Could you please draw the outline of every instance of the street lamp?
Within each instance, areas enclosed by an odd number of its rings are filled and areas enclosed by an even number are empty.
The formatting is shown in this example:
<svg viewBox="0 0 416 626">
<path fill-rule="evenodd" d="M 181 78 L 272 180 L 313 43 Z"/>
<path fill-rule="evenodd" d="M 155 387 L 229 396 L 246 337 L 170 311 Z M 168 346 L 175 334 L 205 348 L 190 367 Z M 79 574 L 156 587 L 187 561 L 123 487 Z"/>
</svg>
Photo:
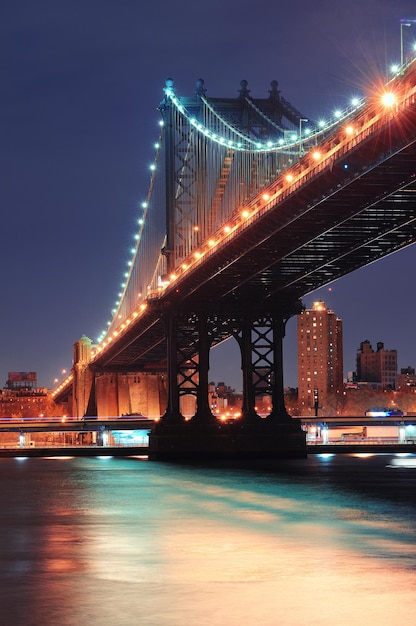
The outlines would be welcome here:
<svg viewBox="0 0 416 626">
<path fill-rule="evenodd" d="M 408 20 L 404 19 L 401 19 L 400 22 L 400 63 L 401 69 L 403 66 L 404 59 L 403 44 L 403 27 L 411 27 L 412 23 L 416 21 L 416 20 L 412 19 Z"/>
<path fill-rule="evenodd" d="M 302 137 L 302 122 L 308 122 L 309 120 L 305 118 L 300 118 L 299 121 L 299 157 L 301 157 L 303 152 Z"/>
</svg>

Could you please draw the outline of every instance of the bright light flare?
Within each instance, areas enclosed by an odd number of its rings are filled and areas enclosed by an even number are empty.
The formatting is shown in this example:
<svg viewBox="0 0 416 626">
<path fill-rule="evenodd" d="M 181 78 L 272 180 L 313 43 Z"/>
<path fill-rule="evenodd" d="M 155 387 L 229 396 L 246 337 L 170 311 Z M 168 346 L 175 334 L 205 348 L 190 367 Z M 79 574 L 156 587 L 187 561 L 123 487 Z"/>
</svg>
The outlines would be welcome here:
<svg viewBox="0 0 416 626">
<path fill-rule="evenodd" d="M 396 97 L 394 93 L 390 92 L 387 92 L 382 95 L 381 101 L 382 103 L 385 107 L 390 107 L 394 105 L 396 102 Z"/>
</svg>

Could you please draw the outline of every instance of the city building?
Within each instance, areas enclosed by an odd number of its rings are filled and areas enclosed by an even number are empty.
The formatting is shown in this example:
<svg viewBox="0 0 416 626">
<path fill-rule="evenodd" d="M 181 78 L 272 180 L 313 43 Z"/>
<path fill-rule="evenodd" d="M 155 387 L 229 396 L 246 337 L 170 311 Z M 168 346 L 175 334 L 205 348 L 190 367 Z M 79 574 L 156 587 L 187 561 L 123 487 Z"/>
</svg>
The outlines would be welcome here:
<svg viewBox="0 0 416 626">
<path fill-rule="evenodd" d="M 37 388 L 37 372 L 9 372 L 7 381 L 4 389 L 15 390 L 32 390 Z"/>
<path fill-rule="evenodd" d="M 339 396 L 343 389 L 343 355 L 342 332 L 342 320 L 321 301 L 313 302 L 313 308 L 304 310 L 298 317 L 297 335 L 298 343 L 298 401 L 301 413 L 306 415 L 313 414 L 329 414 L 335 411 Z"/>
<path fill-rule="evenodd" d="M 374 351 L 369 340 L 361 342 L 360 347 L 357 353 L 356 362 L 357 366 L 356 379 L 358 383 L 363 382 L 378 386 L 384 389 L 396 389 L 397 377 L 397 350 L 385 350 L 383 342 L 378 342 L 376 351 Z"/>
<path fill-rule="evenodd" d="M 47 389 L 37 387 L 37 376 L 36 372 L 8 372 L 8 379 L 4 388 L 0 389 L 0 417 L 9 417 L 20 418 L 46 416 L 56 415 L 57 409 Z"/>
<path fill-rule="evenodd" d="M 396 381 L 396 388 L 398 391 L 405 390 L 411 388 L 416 388 L 416 376 L 415 369 L 410 366 L 406 368 L 401 368 L 400 372 L 397 376 Z"/>
<path fill-rule="evenodd" d="M 242 393 L 238 393 L 224 382 L 220 382 L 216 385 L 214 382 L 210 382 L 208 388 L 210 408 L 213 414 L 218 417 L 222 417 L 225 415 L 232 417 L 241 416 Z"/>
</svg>

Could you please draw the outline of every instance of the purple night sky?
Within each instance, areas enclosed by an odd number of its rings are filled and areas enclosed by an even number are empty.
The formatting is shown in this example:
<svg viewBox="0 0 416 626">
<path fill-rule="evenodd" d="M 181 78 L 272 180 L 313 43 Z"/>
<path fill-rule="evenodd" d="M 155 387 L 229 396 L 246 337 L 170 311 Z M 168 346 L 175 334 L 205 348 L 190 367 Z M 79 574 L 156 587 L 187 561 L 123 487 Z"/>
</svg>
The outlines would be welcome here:
<svg viewBox="0 0 416 626">
<path fill-rule="evenodd" d="M 283 96 L 312 120 L 330 116 L 333 110 L 347 105 L 352 96 L 366 93 L 373 82 L 386 75 L 391 64 L 400 60 L 400 18 L 416 19 L 416 8 L 412 0 L 321 1 L 289 3 L 283 11 L 278 1 L 228 0 L 159 2 L 124 0 L 73 0 L 64 4 L 55 0 L 3 0 L 0 24 L 1 76 L 1 236 L 0 387 L 5 384 L 8 371 L 37 371 L 39 384 L 50 388 L 63 369 L 71 368 L 73 343 L 84 334 L 95 340 L 108 322 L 134 241 L 138 208 L 147 193 L 160 116 L 157 110 L 167 76 L 173 78 L 178 96 L 192 96 L 197 78 L 204 78 L 208 97 L 237 97 L 241 79 L 247 79 L 252 97 L 267 97 L 271 81 L 276 79 Z M 416 291 L 413 281 L 416 253 L 415 246 L 360 270 L 303 299 L 308 308 L 315 299 L 322 299 L 344 322 L 344 374 L 355 368 L 355 355 L 360 342 L 367 339 L 374 345 L 381 340 L 387 349 L 398 349 L 398 367 L 416 366 L 416 342 L 414 326 Z M 227 345 L 212 351 L 210 379 L 242 388 L 234 348 Z M 290 320 L 284 345 L 286 385 L 297 386 L 296 320 Z M 410 54 L 416 35 L 416 24 L 402 29 L 404 56 Z"/>
</svg>

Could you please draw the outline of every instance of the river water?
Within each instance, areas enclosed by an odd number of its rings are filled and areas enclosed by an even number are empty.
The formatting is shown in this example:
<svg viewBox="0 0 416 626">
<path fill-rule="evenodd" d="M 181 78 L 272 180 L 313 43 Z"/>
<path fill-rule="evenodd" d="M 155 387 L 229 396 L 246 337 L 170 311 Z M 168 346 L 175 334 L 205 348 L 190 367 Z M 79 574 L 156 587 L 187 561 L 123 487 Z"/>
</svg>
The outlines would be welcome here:
<svg viewBox="0 0 416 626">
<path fill-rule="evenodd" d="M 143 458 L 0 459 L 0 625 L 37 626 L 243 626 L 366 625 L 388 626 L 416 624 L 416 457 L 410 456 L 377 455 L 371 456 L 335 455 L 327 458 L 313 455 L 304 460 L 289 461 L 271 471 L 190 467 L 151 462 Z"/>
</svg>

